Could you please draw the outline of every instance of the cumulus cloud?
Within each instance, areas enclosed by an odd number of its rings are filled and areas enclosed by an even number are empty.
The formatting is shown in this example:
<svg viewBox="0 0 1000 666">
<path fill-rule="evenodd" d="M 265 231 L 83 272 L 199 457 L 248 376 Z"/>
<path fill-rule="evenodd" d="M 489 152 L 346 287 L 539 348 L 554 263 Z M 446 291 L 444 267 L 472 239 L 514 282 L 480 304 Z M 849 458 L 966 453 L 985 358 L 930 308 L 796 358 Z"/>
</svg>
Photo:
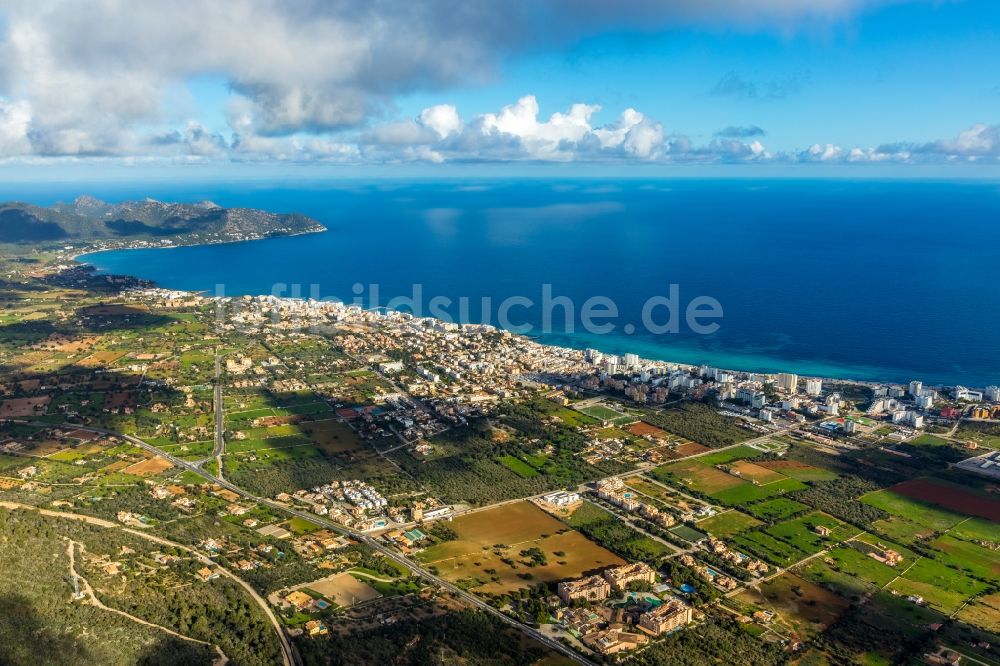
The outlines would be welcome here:
<svg viewBox="0 0 1000 666">
<path fill-rule="evenodd" d="M 230 0 L 224 3 L 178 0 L 168 3 L 116 0 L 93 3 L 67 3 L 56 0 L 10 0 L 3 5 L 6 29 L 0 37 L 0 94 L 32 105 L 31 140 L 48 153 L 75 153 L 97 143 L 112 153 L 128 140 L 128 129 L 161 122 L 166 90 L 199 75 L 222 76 L 236 96 L 229 118 L 244 133 L 273 137 L 301 132 L 321 133 L 359 126 L 382 111 L 395 95 L 409 90 L 475 82 L 489 76 L 498 54 L 512 38 L 514 21 L 482 3 L 443 0 L 415 3 L 390 0 L 286 3 L 275 0 Z"/>
<path fill-rule="evenodd" d="M 645 31 L 685 23 L 786 28 L 841 20 L 892 0 L 739 0 L 512 0 L 501 5 L 463 0 L 300 0 L 230 0 L 226 2 L 119 0 L 74 3 L 61 0 L 5 0 L 0 7 L 0 159 L 108 156 L 125 159 L 363 162 L 547 161 L 627 161 L 651 163 L 786 161 L 790 162 L 967 161 L 1000 159 L 997 125 L 981 124 L 944 140 L 847 148 L 822 141 L 801 151 L 771 152 L 763 144 L 764 130 L 754 125 L 724 127 L 700 144 L 637 108 L 609 114 L 595 104 L 581 103 L 543 117 L 536 98 L 530 94 L 496 111 L 465 118 L 450 103 L 430 106 L 412 118 L 389 122 L 397 96 L 483 83 L 494 77 L 501 58 L 527 49 L 556 48 L 613 26 Z M 202 76 L 214 77 L 230 90 L 223 127 L 210 127 L 171 108 L 171 92 Z M 808 72 L 780 79 L 759 78 L 732 71 L 723 76 L 710 92 L 739 100 L 773 100 L 796 93 L 808 80 Z"/>
<path fill-rule="evenodd" d="M 970 162 L 987 161 L 1000 162 L 1000 125 L 990 125 L 980 123 L 960 132 L 956 136 L 923 143 L 913 142 L 898 142 L 865 148 L 859 147 L 845 148 L 835 144 L 816 144 L 790 157 L 799 162 L 839 162 L 862 163 L 894 162 L 907 163 Z"/>
<path fill-rule="evenodd" d="M 5 99 L 3 155 L 23 153 L 26 139 L 32 153 L 46 155 L 114 155 L 141 151 L 161 133 L 148 131 L 171 121 L 164 110 L 167 91 L 201 75 L 221 78 L 231 89 L 233 98 L 228 113 L 233 145 L 286 145 L 265 140 L 305 133 L 319 135 L 363 128 L 388 112 L 396 95 L 489 81 L 500 58 L 523 49 L 556 48 L 614 25 L 632 29 L 653 29 L 682 22 L 745 23 L 786 28 L 788 23 L 813 25 L 817 20 L 838 20 L 888 0 L 669 0 L 624 0 L 615 4 L 590 0 L 513 0 L 502 4 L 456 0 L 299 0 L 229 0 L 225 2 L 121 0 L 76 3 L 57 0 L 5 0 L 0 10 L 0 99 Z M 453 107 L 433 107 L 418 126 L 442 137 L 464 133 Z M 639 156 L 647 157 L 658 138 L 654 127 L 640 126 L 623 145 Z M 218 140 L 186 142 L 192 152 L 211 154 Z M 382 130 L 413 144 L 413 126 Z M 581 119 L 571 111 L 561 131 L 569 132 L 567 140 L 575 142 L 573 125 Z M 29 127 L 14 140 L 9 135 L 22 127 L 25 116 Z M 774 95 L 767 85 L 754 95 Z M 183 120 L 173 132 L 186 133 Z"/>
<path fill-rule="evenodd" d="M 597 105 L 579 103 L 545 117 L 541 117 L 538 101 L 533 95 L 526 95 L 514 103 L 467 120 L 461 119 L 453 107 L 431 107 L 414 119 L 380 126 L 363 134 L 364 157 L 384 161 L 532 161 L 555 162 L 584 161 L 626 161 L 651 163 L 724 161 L 735 162 L 768 159 L 772 157 L 758 140 L 748 143 L 735 139 L 716 139 L 708 144 L 698 146 L 685 136 L 668 136 L 662 124 L 633 108 L 627 108 L 603 126 L 594 121 L 601 108 Z M 447 119 L 443 130 L 440 119 L 443 113 Z"/>
<path fill-rule="evenodd" d="M 1000 126 L 979 123 L 966 130 L 961 132 L 955 137 L 922 144 L 898 144 L 882 147 L 883 152 L 894 152 L 917 156 L 943 156 L 954 159 L 975 160 L 981 158 L 1000 158 Z"/>
<path fill-rule="evenodd" d="M 0 99 L 0 155 L 18 155 L 30 153 L 31 149 L 28 133 L 32 117 L 30 107 L 26 102 L 6 102 Z"/>
</svg>

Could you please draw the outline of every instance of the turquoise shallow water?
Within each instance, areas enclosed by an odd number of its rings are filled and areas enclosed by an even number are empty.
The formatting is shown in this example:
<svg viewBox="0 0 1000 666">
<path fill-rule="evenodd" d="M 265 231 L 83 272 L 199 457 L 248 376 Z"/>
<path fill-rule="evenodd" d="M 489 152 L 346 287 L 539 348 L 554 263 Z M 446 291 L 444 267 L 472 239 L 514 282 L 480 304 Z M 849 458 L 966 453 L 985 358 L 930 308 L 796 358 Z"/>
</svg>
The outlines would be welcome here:
<svg viewBox="0 0 1000 666">
<path fill-rule="evenodd" d="M 566 180 L 562 181 L 398 182 L 324 184 L 297 188 L 206 184 L 158 187 L 142 194 L 175 200 L 211 199 L 223 204 L 308 213 L 330 228 L 327 233 L 226 245 L 98 253 L 85 258 L 103 270 L 140 275 L 172 288 L 213 291 L 222 284 L 226 294 L 274 294 L 276 284 L 299 285 L 298 295 L 355 299 L 355 285 L 363 285 L 362 303 L 379 306 L 422 285 L 424 315 L 435 295 L 452 301 L 437 311 L 455 319 L 496 322 L 498 304 L 512 296 L 529 297 L 536 305 L 510 308 L 511 323 L 528 325 L 527 333 L 547 342 L 694 363 L 864 379 L 976 385 L 1000 383 L 1000 186 L 990 183 L 831 181 L 623 181 Z M 724 310 L 717 333 L 700 336 L 682 325 L 679 333 L 653 335 L 643 329 L 641 311 L 649 298 L 668 294 L 670 284 L 678 285 L 681 307 L 700 295 L 715 298 Z M 595 296 L 610 297 L 620 312 L 610 333 L 594 334 L 581 329 L 579 314 L 585 300 Z M 573 303 L 573 331 L 568 330 L 564 308 L 556 307 L 548 330 L 541 304 L 544 284 Z M 109 186 L 93 193 L 112 199 L 127 199 L 136 193 Z M 469 316 L 460 317 L 460 297 L 470 298 Z M 484 317 L 482 298 L 493 302 Z"/>
</svg>

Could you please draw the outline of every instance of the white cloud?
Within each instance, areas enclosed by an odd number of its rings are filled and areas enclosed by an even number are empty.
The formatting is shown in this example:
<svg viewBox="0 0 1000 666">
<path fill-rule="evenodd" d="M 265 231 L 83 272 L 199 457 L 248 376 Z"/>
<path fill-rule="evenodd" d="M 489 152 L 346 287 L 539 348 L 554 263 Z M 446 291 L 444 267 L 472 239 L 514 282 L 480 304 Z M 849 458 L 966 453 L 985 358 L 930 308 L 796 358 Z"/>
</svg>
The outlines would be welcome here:
<svg viewBox="0 0 1000 666">
<path fill-rule="evenodd" d="M 16 155 L 27 154 L 31 152 L 31 146 L 28 136 L 28 132 L 32 118 L 30 106 L 27 102 L 6 102 L 0 99 L 0 155 Z"/>
<path fill-rule="evenodd" d="M 595 116 L 602 110 L 598 105 L 579 103 L 542 119 L 537 98 L 527 95 L 495 112 L 491 112 L 463 121 L 452 107 L 448 107 L 448 131 L 434 130 L 428 125 L 440 112 L 441 107 L 432 107 L 423 111 L 416 119 L 377 126 L 364 134 L 365 155 L 369 159 L 383 161 L 539 161 L 554 162 L 587 161 L 683 162 L 692 161 L 741 161 L 771 158 L 759 140 L 748 144 L 738 140 L 713 141 L 706 146 L 696 147 L 685 137 L 674 137 L 668 143 L 663 125 L 635 109 L 627 108 L 606 126 L 594 123 Z"/>
<path fill-rule="evenodd" d="M 513 0 L 503 4 L 458 0 L 300 0 L 228 0 L 214 3 L 201 0 L 98 0 L 90 3 L 58 0 L 5 0 L 0 7 L 0 96 L 30 109 L 27 136 L 32 153 L 44 155 L 139 155 L 167 122 L 167 93 L 197 76 L 218 77 L 234 92 L 227 118 L 241 151 L 250 145 L 277 145 L 259 139 L 304 133 L 320 135 L 363 128 L 384 115 L 397 95 L 490 80 L 501 58 L 527 49 L 558 48 L 612 25 L 650 31 L 681 22 L 716 24 L 752 24 L 785 30 L 789 24 L 807 25 L 840 19 L 887 0 L 623 0 Z M 578 143 L 590 134 L 586 126 L 597 108 L 583 105 L 539 124 L 530 107 L 515 105 L 497 114 L 490 129 L 506 137 L 519 137 L 534 155 L 561 159 L 560 141 Z M 441 139 L 466 133 L 453 106 L 436 106 L 397 134 L 424 128 Z M 611 141 L 626 154 L 651 159 L 662 141 L 656 125 L 639 122 L 625 139 Z M 187 150 L 208 155 L 217 143 L 213 138 L 206 143 L 187 142 Z M 24 151 L 23 140 L 11 144 L 8 138 L 1 148 L 7 157 Z M 184 119 L 172 129 L 185 133 Z"/>
<path fill-rule="evenodd" d="M 458 132 L 462 129 L 462 121 L 455 106 L 447 104 L 440 104 L 424 109 L 421 113 L 419 119 L 421 125 L 428 128 L 432 129 L 439 137 L 443 138 L 451 134 Z"/>
<path fill-rule="evenodd" d="M 962 132 L 954 139 L 940 141 L 918 149 L 922 152 L 934 152 L 951 155 L 968 157 L 981 156 L 1000 156 L 1000 127 L 983 124 L 977 124 L 969 129 Z"/>
<path fill-rule="evenodd" d="M 991 161 L 1000 162 L 1000 126 L 980 123 L 960 132 L 956 136 L 924 143 L 910 142 L 900 142 L 865 148 L 857 147 L 846 149 L 834 144 L 816 144 L 794 156 L 795 161 L 808 162 L 829 162 L 874 163 L 881 162 L 918 163 Z"/>
</svg>

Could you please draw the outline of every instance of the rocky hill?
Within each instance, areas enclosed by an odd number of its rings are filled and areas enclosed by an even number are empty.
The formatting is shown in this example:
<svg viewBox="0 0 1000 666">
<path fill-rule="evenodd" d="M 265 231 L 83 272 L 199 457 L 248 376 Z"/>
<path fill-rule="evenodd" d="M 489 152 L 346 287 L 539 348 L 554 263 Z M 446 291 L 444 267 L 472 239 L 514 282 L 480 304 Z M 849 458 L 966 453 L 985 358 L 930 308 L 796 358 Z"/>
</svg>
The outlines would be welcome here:
<svg viewBox="0 0 1000 666">
<path fill-rule="evenodd" d="M 82 196 L 70 203 L 59 203 L 47 208 L 19 202 L 0 203 L 0 243 L 72 242 L 115 239 L 126 240 L 171 239 L 190 242 L 236 240 L 322 231 L 324 227 L 309 217 L 298 214 L 277 214 L 250 208 L 223 208 L 211 202 L 190 203 L 167 203 L 149 199 L 110 204 L 88 196 Z"/>
</svg>

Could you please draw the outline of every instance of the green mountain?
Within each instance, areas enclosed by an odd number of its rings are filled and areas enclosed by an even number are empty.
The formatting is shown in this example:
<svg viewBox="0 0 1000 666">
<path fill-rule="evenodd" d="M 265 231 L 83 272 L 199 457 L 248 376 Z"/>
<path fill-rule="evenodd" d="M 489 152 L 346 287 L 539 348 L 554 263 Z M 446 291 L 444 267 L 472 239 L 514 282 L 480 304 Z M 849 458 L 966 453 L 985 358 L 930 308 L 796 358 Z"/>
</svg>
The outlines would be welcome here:
<svg viewBox="0 0 1000 666">
<path fill-rule="evenodd" d="M 326 229 L 312 218 L 299 214 L 277 214 L 250 208 L 223 208 L 211 202 L 190 203 L 167 203 L 149 199 L 110 204 L 88 196 L 82 196 L 70 203 L 58 203 L 48 208 L 19 202 L 0 203 L 0 243 L 70 242 L 111 239 L 128 240 L 142 240 L 170 238 L 189 241 L 235 240 L 321 231 Z"/>
</svg>

